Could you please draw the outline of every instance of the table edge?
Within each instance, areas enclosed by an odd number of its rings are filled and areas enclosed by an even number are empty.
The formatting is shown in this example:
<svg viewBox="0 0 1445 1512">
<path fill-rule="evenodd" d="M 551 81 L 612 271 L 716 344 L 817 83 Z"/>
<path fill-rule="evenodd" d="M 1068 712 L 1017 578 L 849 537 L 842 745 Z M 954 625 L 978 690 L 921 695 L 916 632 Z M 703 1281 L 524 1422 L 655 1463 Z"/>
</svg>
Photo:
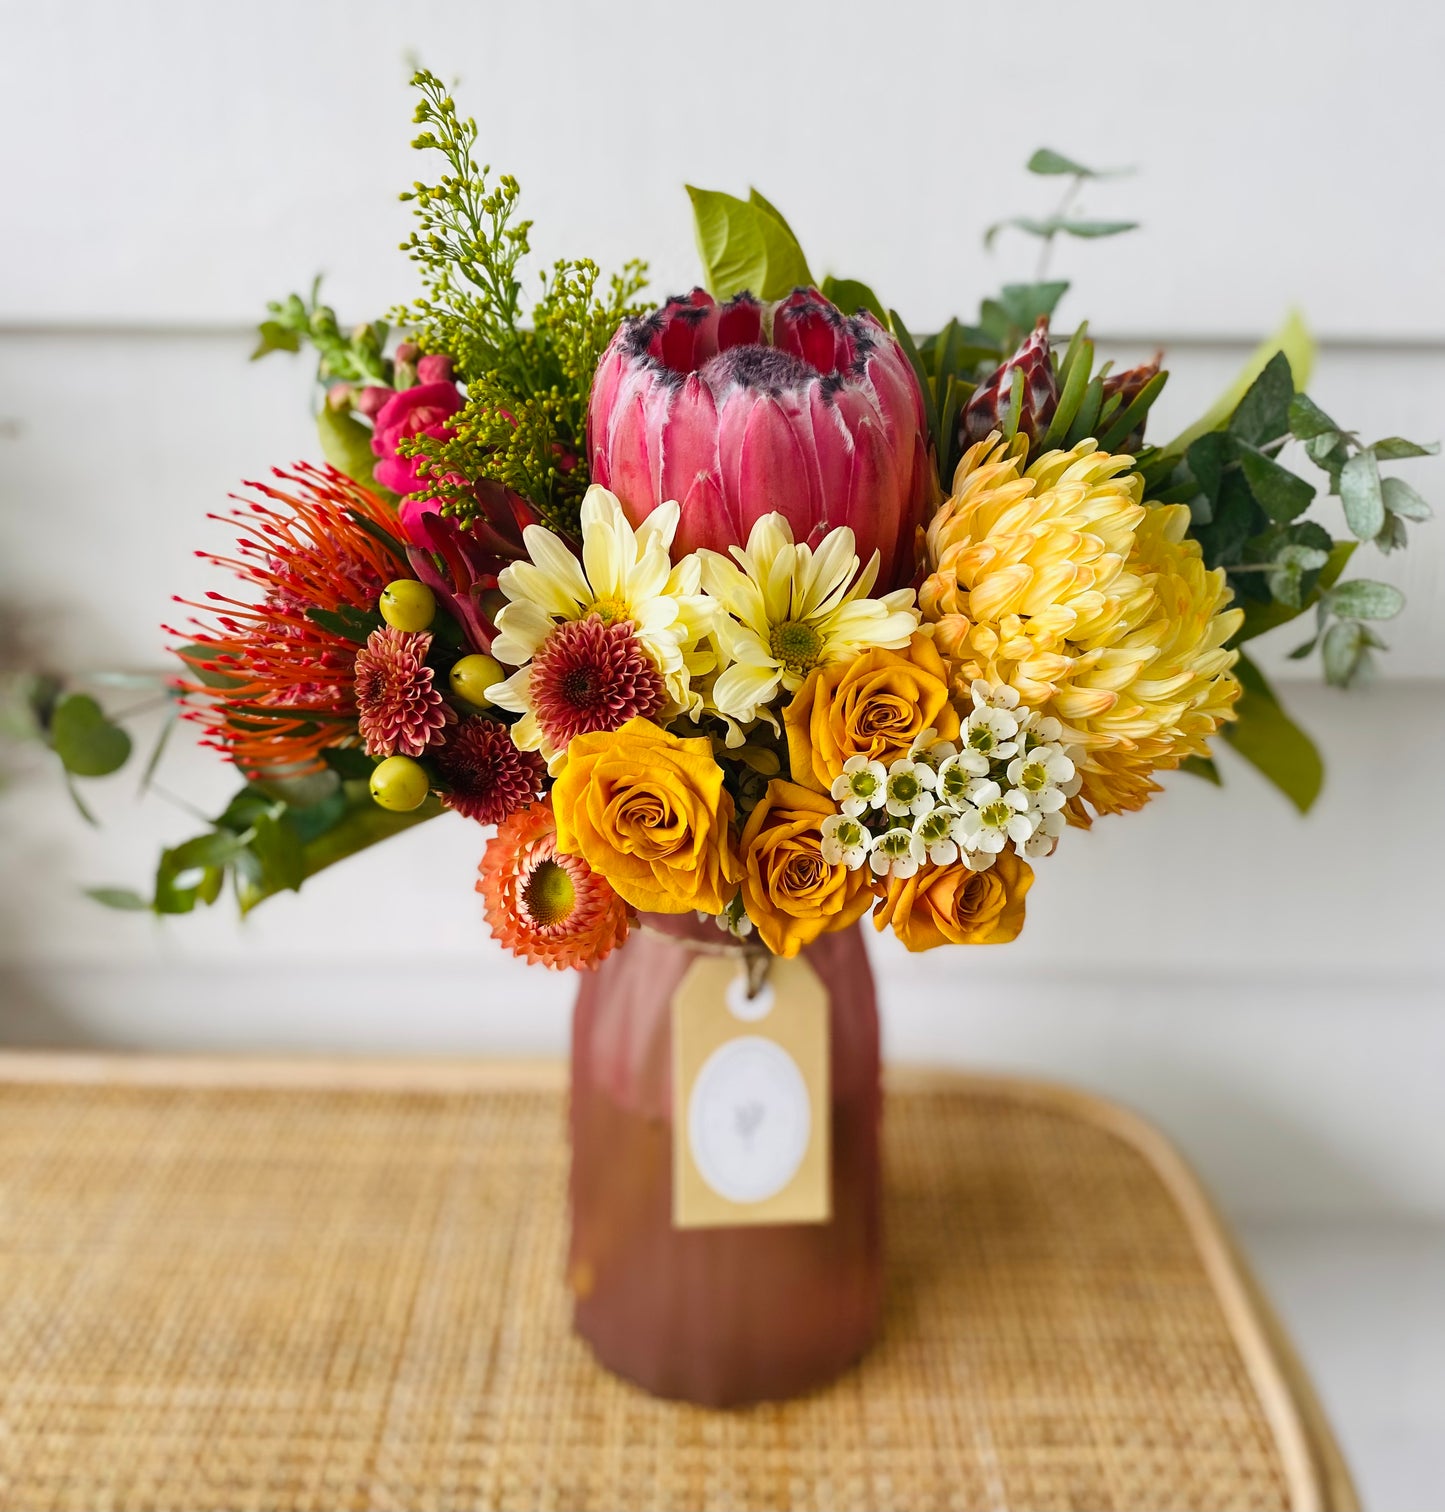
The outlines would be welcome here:
<svg viewBox="0 0 1445 1512">
<path fill-rule="evenodd" d="M 1139 1113 L 1101 1096 L 1047 1080 L 942 1067 L 902 1065 L 885 1069 L 885 1087 L 895 1093 L 964 1092 L 1042 1106 L 1101 1128 L 1133 1148 L 1152 1168 L 1184 1217 L 1279 1448 L 1295 1512 L 1359 1512 L 1359 1502 L 1348 1467 L 1317 1396 L 1287 1334 L 1192 1167 L 1168 1137 Z M 473 1091 L 565 1091 L 567 1064 L 556 1059 L 486 1059 L 467 1057 L 240 1056 L 0 1049 L 0 1084 L 212 1089 L 402 1091 L 457 1093 Z"/>
</svg>

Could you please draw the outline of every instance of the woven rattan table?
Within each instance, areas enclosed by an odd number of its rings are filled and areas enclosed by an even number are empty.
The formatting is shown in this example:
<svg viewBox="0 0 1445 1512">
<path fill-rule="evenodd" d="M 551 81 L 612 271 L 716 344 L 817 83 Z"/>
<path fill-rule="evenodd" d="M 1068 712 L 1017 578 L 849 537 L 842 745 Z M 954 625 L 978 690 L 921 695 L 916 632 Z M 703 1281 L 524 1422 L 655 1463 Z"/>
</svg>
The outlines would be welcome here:
<svg viewBox="0 0 1445 1512">
<path fill-rule="evenodd" d="M 25 1509 L 178 1508 L 1353 1508 L 1349 1479 L 1308 1387 L 1189 1171 L 1156 1132 L 1121 1110 L 1074 1093 L 1013 1081 L 902 1073 L 891 1082 L 886 1123 L 890 1289 L 885 1338 L 863 1364 L 829 1390 L 797 1402 L 719 1413 L 658 1402 L 603 1374 L 570 1333 L 562 1267 L 565 1227 L 564 1085 L 560 1068 L 512 1066 L 162 1060 L 0 1053 L 0 1506 Z"/>
</svg>

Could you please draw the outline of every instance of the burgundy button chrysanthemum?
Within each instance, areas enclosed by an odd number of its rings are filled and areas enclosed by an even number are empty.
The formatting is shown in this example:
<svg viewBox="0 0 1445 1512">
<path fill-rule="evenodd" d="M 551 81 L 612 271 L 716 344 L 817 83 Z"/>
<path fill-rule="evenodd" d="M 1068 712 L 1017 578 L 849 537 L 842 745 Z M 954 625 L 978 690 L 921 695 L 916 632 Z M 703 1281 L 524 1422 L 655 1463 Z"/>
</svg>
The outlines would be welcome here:
<svg viewBox="0 0 1445 1512">
<path fill-rule="evenodd" d="M 538 649 L 531 661 L 529 691 L 534 718 L 550 742 L 560 751 L 577 734 L 614 731 L 633 717 L 651 717 L 666 704 L 664 680 L 636 636 L 630 620 L 607 624 L 595 613 L 583 620 L 560 622 Z"/>
<path fill-rule="evenodd" d="M 493 718 L 467 717 L 436 754 L 437 768 L 446 787 L 441 800 L 446 806 L 485 825 L 497 824 L 538 798 L 545 769 L 537 753 L 517 749 L 505 724 Z"/>
<path fill-rule="evenodd" d="M 373 631 L 355 659 L 355 687 L 360 729 L 368 755 L 387 757 L 400 754 L 416 758 L 441 737 L 446 727 L 456 721 L 456 714 L 433 686 L 433 670 L 424 663 L 432 638 L 428 632 L 404 632 L 389 625 Z"/>
</svg>

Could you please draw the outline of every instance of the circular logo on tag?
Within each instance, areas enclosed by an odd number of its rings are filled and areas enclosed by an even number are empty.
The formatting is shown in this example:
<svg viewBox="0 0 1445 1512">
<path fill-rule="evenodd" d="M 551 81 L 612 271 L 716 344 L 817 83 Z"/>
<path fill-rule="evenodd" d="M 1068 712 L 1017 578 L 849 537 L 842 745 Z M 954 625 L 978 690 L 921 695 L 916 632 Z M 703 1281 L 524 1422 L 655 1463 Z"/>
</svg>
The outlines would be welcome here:
<svg viewBox="0 0 1445 1512">
<path fill-rule="evenodd" d="M 706 1184 L 723 1199 L 740 1204 L 760 1202 L 783 1190 L 796 1174 L 808 1146 L 811 1121 L 810 1101 L 804 1078 L 793 1058 L 773 1040 L 751 1035 L 732 1039 L 711 1054 L 700 1069 L 688 1105 L 688 1134 L 695 1163 Z"/>
</svg>

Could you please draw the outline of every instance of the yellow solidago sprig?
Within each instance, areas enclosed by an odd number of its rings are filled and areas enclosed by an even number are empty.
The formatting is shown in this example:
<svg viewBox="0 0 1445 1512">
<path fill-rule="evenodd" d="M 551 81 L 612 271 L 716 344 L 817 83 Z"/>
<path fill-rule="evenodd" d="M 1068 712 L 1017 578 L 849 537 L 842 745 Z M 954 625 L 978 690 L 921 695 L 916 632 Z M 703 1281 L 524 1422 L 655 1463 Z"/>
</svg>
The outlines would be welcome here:
<svg viewBox="0 0 1445 1512">
<path fill-rule="evenodd" d="M 912 589 L 899 589 L 876 600 L 867 596 L 879 573 L 877 553 L 860 571 L 853 530 L 842 526 L 826 534 L 816 549 L 794 541 L 791 527 L 784 515 L 773 513 L 756 520 L 745 548 L 731 547 L 735 562 L 717 552 L 699 551 L 703 587 L 720 608 L 715 627 L 724 666 L 710 689 L 710 706 L 726 720 L 743 726 L 763 717 L 776 724 L 767 707 L 781 692 L 796 693 L 815 669 L 847 661 L 875 647 L 894 651 L 908 645 L 919 622 Z M 728 744 L 740 744 L 743 735 L 731 728 Z"/>
<path fill-rule="evenodd" d="M 519 670 L 485 692 L 496 706 L 521 715 L 511 732 L 520 749 L 540 751 L 554 773 L 561 768 L 569 743 L 579 735 L 614 731 L 635 717 L 665 722 L 684 712 L 695 716 L 702 704 L 692 682 L 713 669 L 715 658 L 709 637 L 716 611 L 699 587 L 700 565 L 694 557 L 673 565 L 668 554 L 680 513 L 676 503 L 663 504 L 634 530 L 613 494 L 594 484 L 581 507 L 582 552 L 580 561 L 558 536 L 538 525 L 523 532 L 529 561 L 512 563 L 499 574 L 498 584 L 509 603 L 498 613 L 492 655 Z"/>
<path fill-rule="evenodd" d="M 993 435 L 968 450 L 955 475 L 953 493 L 927 528 L 927 576 L 919 595 L 923 617 L 934 624 L 935 644 L 952 665 L 956 696 L 978 681 L 1010 688 L 1024 706 L 1059 722 L 1062 740 L 1077 750 L 1081 798 L 1100 814 L 1137 809 L 1158 789 L 1151 774 L 1207 752 L 1207 740 L 1231 713 L 1240 688 L 1230 669 L 1238 655 L 1225 645 L 1241 622 L 1222 570 L 1206 571 L 1198 543 L 1187 537 L 1188 508 L 1147 505 L 1131 456 L 1101 452 L 1091 437 L 1068 451 L 1049 451 L 1026 468 L 1024 444 Z M 1087 809 L 1071 802 L 1070 817 L 1088 823 Z"/>
</svg>

